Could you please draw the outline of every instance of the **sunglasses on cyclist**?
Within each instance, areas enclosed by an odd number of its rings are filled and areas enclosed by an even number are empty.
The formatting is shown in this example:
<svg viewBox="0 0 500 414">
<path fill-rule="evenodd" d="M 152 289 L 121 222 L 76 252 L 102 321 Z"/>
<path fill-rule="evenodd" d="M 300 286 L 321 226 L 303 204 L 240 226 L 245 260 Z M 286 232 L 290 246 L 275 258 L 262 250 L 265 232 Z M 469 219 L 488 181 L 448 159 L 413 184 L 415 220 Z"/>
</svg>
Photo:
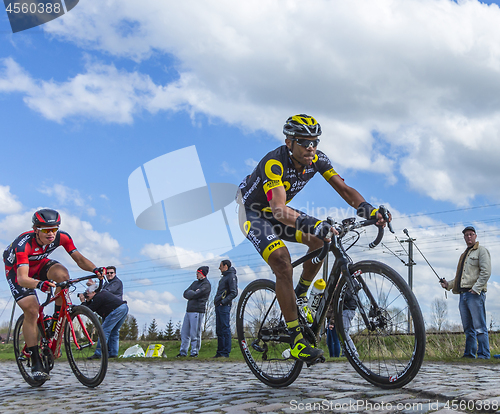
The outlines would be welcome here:
<svg viewBox="0 0 500 414">
<path fill-rule="evenodd" d="M 298 143 L 297 144 L 305 148 L 311 148 L 309 147 L 315 148 L 317 147 L 320 141 L 320 139 L 314 139 L 314 140 L 303 138 L 297 138 L 294 140 Z"/>
<path fill-rule="evenodd" d="M 46 234 L 51 233 L 57 233 L 57 232 L 59 229 L 59 227 L 42 228 L 38 227 L 38 230 L 41 232 Z"/>
</svg>

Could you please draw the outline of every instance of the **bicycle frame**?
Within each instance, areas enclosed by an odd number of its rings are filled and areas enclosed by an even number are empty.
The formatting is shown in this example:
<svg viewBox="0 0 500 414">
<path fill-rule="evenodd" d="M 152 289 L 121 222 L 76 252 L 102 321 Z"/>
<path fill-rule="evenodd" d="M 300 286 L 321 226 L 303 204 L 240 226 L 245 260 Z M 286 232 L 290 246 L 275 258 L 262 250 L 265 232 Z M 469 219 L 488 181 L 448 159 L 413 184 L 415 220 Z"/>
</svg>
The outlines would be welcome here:
<svg viewBox="0 0 500 414">
<path fill-rule="evenodd" d="M 315 314 L 312 324 L 310 328 L 318 342 L 320 332 L 326 318 L 326 314 L 334 296 L 335 290 L 341 277 L 344 276 L 351 291 L 356 292 L 355 281 L 349 270 L 349 265 L 353 263 L 345 251 L 342 245 L 341 236 L 332 235 L 332 241 L 329 245 L 325 243 L 324 247 L 313 251 L 292 263 L 293 268 L 312 258 L 324 257 L 330 252 L 334 253 L 335 260 L 334 264 L 326 281 L 326 287 Z M 361 310 L 361 314 L 367 328 L 371 329 L 372 325 L 363 309 L 360 305 L 358 295 L 353 295 Z M 371 245 L 371 247 L 378 245 L 382 238 L 384 228 L 380 227 L 378 237 Z M 375 220 L 371 219 L 363 222 L 357 223 L 357 226 L 362 227 L 375 224 Z M 377 301 L 370 295 L 369 299 L 375 310 L 378 309 Z M 353 225 L 355 222 L 355 218 L 345 220 L 345 225 L 349 224 Z"/>
<path fill-rule="evenodd" d="M 37 325 L 41 334 L 41 347 L 50 349 L 53 358 L 56 359 L 61 356 L 61 348 L 63 341 L 63 333 L 67 323 L 69 323 L 73 340 L 78 349 L 81 349 L 77 339 L 70 314 L 73 306 L 70 296 L 69 286 L 61 289 L 58 293 L 53 296 L 51 291 L 47 295 L 46 301 L 39 306 L 39 312 L 37 321 Z M 56 301 L 59 297 L 62 299 L 61 308 L 53 336 L 49 337 L 46 330 L 44 322 L 44 308 L 51 303 Z M 79 314 L 77 317 L 81 325 L 86 338 L 90 342 L 90 346 L 95 345 L 81 320 Z M 94 276 L 90 275 L 77 279 L 73 279 L 71 283 L 75 283 L 93 278 Z M 25 346 L 22 352 L 25 357 L 29 359 L 30 355 Z"/>
</svg>

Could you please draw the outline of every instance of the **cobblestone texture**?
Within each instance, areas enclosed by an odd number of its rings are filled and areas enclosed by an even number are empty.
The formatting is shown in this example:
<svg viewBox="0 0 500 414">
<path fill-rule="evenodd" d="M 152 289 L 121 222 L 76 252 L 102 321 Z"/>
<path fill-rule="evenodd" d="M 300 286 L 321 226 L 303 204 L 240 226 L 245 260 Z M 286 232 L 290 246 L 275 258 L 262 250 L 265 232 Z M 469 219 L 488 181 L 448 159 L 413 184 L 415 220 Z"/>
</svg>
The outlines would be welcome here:
<svg viewBox="0 0 500 414">
<path fill-rule="evenodd" d="M 273 389 L 259 382 L 250 372 L 245 363 L 190 361 L 141 361 L 110 361 L 106 378 L 100 386 L 91 390 L 77 382 L 66 361 L 57 361 L 49 382 L 38 388 L 33 388 L 24 382 L 14 362 L 0 362 L 0 368 L 3 374 L 0 379 L 0 405 L 2 413 L 115 413 L 125 414 L 130 413 L 228 413 L 295 413 L 318 412 L 373 413 L 420 413 L 435 412 L 441 414 L 480 412 L 489 407 L 489 412 L 500 412 L 500 365 L 475 363 L 465 364 L 449 364 L 425 363 L 417 376 L 409 385 L 397 390 L 383 390 L 368 383 L 359 376 L 347 362 L 327 363 L 304 369 L 296 381 L 287 388 Z"/>
</svg>

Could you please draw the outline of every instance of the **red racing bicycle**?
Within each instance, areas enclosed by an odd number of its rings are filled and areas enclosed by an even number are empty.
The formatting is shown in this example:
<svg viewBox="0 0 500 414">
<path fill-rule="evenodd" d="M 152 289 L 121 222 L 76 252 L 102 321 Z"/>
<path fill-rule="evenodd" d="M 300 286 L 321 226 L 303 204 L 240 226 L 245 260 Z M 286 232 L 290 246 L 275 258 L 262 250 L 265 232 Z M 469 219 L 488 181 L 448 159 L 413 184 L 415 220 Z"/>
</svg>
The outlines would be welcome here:
<svg viewBox="0 0 500 414">
<path fill-rule="evenodd" d="M 53 369 L 55 359 L 61 357 L 61 349 L 63 340 L 68 361 L 75 376 L 82 384 L 88 387 L 96 387 L 102 382 L 106 374 L 108 362 L 107 344 L 104 332 L 98 318 L 88 307 L 81 305 L 73 305 L 70 298 L 70 288 L 76 289 L 76 283 L 95 278 L 95 274 L 58 283 L 55 286 L 62 288 L 57 294 L 53 295 L 52 290 L 48 292 L 46 301 L 39 306 L 38 322 L 40 357 L 47 374 Z M 35 380 L 31 374 L 31 358 L 25 343 L 23 332 L 24 315 L 20 315 L 14 329 L 14 350 L 16 361 L 22 376 L 29 385 L 36 387 L 43 385 L 48 378 L 41 380 Z M 52 332 L 52 324 L 44 316 L 44 307 L 62 297 L 62 304 L 58 319 L 56 323 L 54 332 Z M 95 350 L 99 340 L 102 352 L 101 359 L 88 359 Z M 103 286 L 101 281 L 99 289 Z"/>
</svg>

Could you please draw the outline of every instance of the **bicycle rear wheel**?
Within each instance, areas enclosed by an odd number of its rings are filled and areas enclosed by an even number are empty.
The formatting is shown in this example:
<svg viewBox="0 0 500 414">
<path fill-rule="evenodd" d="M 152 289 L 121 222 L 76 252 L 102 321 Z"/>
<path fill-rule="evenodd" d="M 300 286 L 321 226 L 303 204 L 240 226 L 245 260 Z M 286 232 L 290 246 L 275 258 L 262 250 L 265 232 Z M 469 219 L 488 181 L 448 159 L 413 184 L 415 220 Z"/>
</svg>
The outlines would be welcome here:
<svg viewBox="0 0 500 414">
<path fill-rule="evenodd" d="M 48 378 L 43 380 L 35 380 L 31 373 L 31 358 L 27 351 L 23 331 L 24 315 L 21 315 L 16 322 L 13 334 L 13 343 L 16 362 L 23 378 L 31 386 L 38 387 L 44 384 Z M 39 344 L 41 335 L 38 333 L 38 342 Z M 40 357 L 43 362 L 42 356 L 40 356 Z"/>
<path fill-rule="evenodd" d="M 96 315 L 88 308 L 84 306 L 74 306 L 71 313 L 71 320 L 66 325 L 64 333 L 64 340 L 68 361 L 77 379 L 84 385 L 88 387 L 97 387 L 103 380 L 107 371 L 108 359 L 107 344 L 104 332 L 100 323 Z M 101 359 L 89 359 L 94 353 L 99 340 L 101 348 Z M 71 326 L 73 326 L 74 336 L 72 331 Z"/>
<path fill-rule="evenodd" d="M 347 359 L 358 373 L 369 382 L 382 388 L 389 389 L 402 387 L 413 379 L 420 369 L 425 353 L 425 327 L 419 304 L 410 288 L 398 273 L 385 264 L 374 261 L 363 261 L 350 266 L 351 275 L 359 282 L 360 289 L 357 293 L 362 307 L 369 321 L 369 326 L 364 322 L 359 308 L 351 312 L 345 309 L 346 298 L 348 287 L 346 279 L 342 277 L 334 295 L 335 311 L 335 325 Z M 371 296 L 378 305 L 378 311 L 369 300 Z"/>
<path fill-rule="evenodd" d="M 281 312 L 275 293 L 275 282 L 268 280 L 257 280 L 250 283 L 244 290 L 238 303 L 236 325 L 239 344 L 245 360 L 251 370 L 260 381 L 272 387 L 284 387 L 293 383 L 300 373 L 304 362 L 282 356 L 283 351 L 289 348 L 290 344 L 270 339 L 274 334 L 275 338 L 286 333 L 286 324 Z"/>
</svg>

